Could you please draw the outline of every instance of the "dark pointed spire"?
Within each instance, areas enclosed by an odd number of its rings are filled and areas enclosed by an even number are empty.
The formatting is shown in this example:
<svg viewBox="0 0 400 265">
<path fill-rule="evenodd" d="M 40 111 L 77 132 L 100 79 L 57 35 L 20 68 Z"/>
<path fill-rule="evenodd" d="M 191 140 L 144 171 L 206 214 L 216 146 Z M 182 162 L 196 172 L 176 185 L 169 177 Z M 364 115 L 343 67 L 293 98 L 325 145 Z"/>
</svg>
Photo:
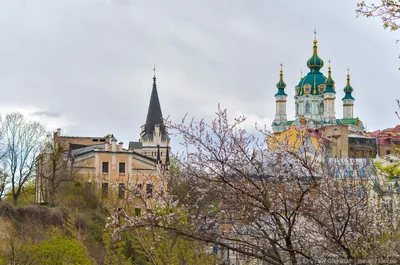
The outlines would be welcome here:
<svg viewBox="0 0 400 265">
<path fill-rule="evenodd" d="M 165 134 L 165 128 L 159 99 L 157 89 L 156 79 L 155 72 L 155 68 L 154 66 L 153 86 L 149 105 L 146 122 L 145 125 L 145 130 L 144 128 L 145 135 L 149 135 L 152 136 L 156 125 L 159 125 L 161 130 L 162 134 Z"/>
</svg>

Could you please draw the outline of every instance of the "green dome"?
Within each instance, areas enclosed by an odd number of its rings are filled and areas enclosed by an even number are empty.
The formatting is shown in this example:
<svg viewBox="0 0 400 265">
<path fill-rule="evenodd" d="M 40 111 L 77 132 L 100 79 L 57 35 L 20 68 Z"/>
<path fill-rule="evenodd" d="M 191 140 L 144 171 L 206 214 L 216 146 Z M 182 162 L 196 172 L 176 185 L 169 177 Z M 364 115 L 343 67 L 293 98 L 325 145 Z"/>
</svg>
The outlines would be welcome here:
<svg viewBox="0 0 400 265">
<path fill-rule="evenodd" d="M 313 72 L 310 72 L 300 80 L 299 84 L 296 87 L 296 96 L 301 96 L 309 94 L 312 95 L 319 95 L 324 92 L 326 88 L 325 81 L 327 79 L 321 72 L 317 71 Z"/>
<path fill-rule="evenodd" d="M 283 80 L 283 72 L 281 68 L 280 73 L 280 78 L 279 82 L 276 85 L 277 89 L 278 87 L 278 91 L 275 95 L 275 96 L 284 95 L 282 96 L 287 96 L 287 95 L 284 90 L 286 86 L 286 84 Z"/>
<path fill-rule="evenodd" d="M 331 68 L 329 65 L 328 70 L 328 77 L 325 81 L 326 88 L 325 93 L 336 93 L 334 87 L 335 82 L 331 76 Z"/>
<path fill-rule="evenodd" d="M 307 63 L 307 67 L 310 68 L 311 71 L 318 71 L 322 68 L 324 64 L 323 61 L 318 55 L 317 40 L 314 40 L 313 53 L 313 54 L 310 59 L 308 59 Z"/>
<path fill-rule="evenodd" d="M 355 100 L 354 99 L 351 94 L 353 91 L 353 89 L 351 85 L 350 84 L 350 74 L 347 74 L 347 83 L 344 89 L 345 95 L 343 99 L 342 100 L 347 99 L 351 99 Z"/>
</svg>

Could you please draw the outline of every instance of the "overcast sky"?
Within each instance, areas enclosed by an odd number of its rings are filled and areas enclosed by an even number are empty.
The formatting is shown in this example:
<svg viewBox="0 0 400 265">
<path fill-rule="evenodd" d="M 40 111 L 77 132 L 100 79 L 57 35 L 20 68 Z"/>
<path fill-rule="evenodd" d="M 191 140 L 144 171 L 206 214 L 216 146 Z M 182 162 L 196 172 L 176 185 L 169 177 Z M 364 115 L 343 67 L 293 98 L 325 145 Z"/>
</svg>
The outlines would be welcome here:
<svg viewBox="0 0 400 265">
<path fill-rule="evenodd" d="M 396 106 L 395 98 L 400 98 L 399 44 L 400 34 L 383 30 L 379 19 L 356 17 L 356 1 L 345 0 L 325 1 L 318 0 L 290 1 L 255 0 L 157 0 L 59 0 L 0 1 L 0 111 L 3 116 L 9 111 L 19 111 L 41 121 L 50 129 L 61 127 L 64 134 L 79 136 L 102 136 L 112 132 L 120 141 L 138 140 L 140 127 L 145 121 L 152 85 L 153 65 L 155 63 L 159 95 L 164 116 L 178 122 L 186 113 L 193 117 L 211 119 L 219 103 L 232 116 L 247 115 L 251 126 L 256 122 L 271 124 L 275 113 L 274 96 L 279 75 L 280 63 L 284 63 L 284 79 L 287 84 L 286 92 L 288 96 L 287 110 L 289 119 L 294 119 L 294 86 L 298 83 L 301 71 L 307 73 L 306 61 L 312 54 L 313 30 L 317 29 L 319 54 L 325 62 L 323 72 L 327 75 L 328 58 L 332 59 L 332 76 L 336 82 L 337 97 L 336 102 L 337 117 L 342 118 L 342 99 L 348 66 L 351 70 L 351 82 L 354 89 L 355 113 L 364 123 L 370 131 L 394 126 L 399 123 L 394 113 Z"/>
</svg>

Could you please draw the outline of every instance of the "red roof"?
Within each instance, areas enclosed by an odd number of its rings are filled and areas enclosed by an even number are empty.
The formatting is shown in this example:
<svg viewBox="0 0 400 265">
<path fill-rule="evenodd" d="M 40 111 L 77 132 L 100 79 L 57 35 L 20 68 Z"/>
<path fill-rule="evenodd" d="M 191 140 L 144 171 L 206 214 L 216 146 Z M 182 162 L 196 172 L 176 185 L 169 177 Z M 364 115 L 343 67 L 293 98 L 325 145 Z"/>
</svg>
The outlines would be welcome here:
<svg viewBox="0 0 400 265">
<path fill-rule="evenodd" d="M 391 138 L 395 138 L 399 137 L 397 136 L 394 137 L 393 134 L 400 134 L 400 125 L 397 125 L 393 128 L 387 128 L 383 130 L 377 130 L 370 133 L 371 136 L 379 138 L 387 138 L 387 137 Z"/>
</svg>

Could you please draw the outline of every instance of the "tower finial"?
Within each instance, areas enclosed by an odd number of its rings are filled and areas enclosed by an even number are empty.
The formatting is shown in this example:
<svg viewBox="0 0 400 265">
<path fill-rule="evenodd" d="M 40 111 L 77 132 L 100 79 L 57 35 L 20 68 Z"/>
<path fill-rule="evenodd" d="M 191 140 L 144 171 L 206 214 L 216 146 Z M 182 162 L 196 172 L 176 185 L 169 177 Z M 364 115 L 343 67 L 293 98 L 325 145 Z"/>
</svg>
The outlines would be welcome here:
<svg viewBox="0 0 400 265">
<path fill-rule="evenodd" d="M 153 68 L 154 76 L 152 77 L 156 78 L 155 71 L 156 73 L 156 70 L 155 63 Z"/>
<path fill-rule="evenodd" d="M 345 100 L 349 99 L 354 100 L 354 98 L 353 98 L 351 93 L 353 92 L 353 89 L 350 83 L 350 69 L 348 66 L 347 70 L 348 74 L 347 72 L 347 83 L 344 89 L 345 95 L 345 97 L 341 100 Z"/>
<path fill-rule="evenodd" d="M 280 77 L 279 81 L 276 85 L 278 89 L 278 93 L 274 96 L 279 95 L 286 95 L 284 91 L 285 86 L 286 88 L 286 84 L 283 80 L 283 65 L 281 61 L 280 66 Z"/>
<path fill-rule="evenodd" d="M 309 60 L 307 62 L 307 67 L 311 69 L 310 70 L 311 72 L 318 71 L 322 68 L 324 64 L 322 59 L 318 56 L 318 51 L 316 35 L 317 34 L 316 29 L 314 29 L 314 33 L 313 50 L 313 54 Z"/>
<path fill-rule="evenodd" d="M 328 72 L 328 76 L 326 80 L 325 81 L 326 88 L 324 92 L 325 93 L 331 93 L 335 94 L 335 86 L 334 88 L 335 82 L 332 77 L 331 72 L 331 61 L 329 58 L 328 63 L 329 61 Z"/>
<path fill-rule="evenodd" d="M 303 75 L 303 73 L 301 69 L 300 81 L 301 79 L 302 81 Z"/>
</svg>

